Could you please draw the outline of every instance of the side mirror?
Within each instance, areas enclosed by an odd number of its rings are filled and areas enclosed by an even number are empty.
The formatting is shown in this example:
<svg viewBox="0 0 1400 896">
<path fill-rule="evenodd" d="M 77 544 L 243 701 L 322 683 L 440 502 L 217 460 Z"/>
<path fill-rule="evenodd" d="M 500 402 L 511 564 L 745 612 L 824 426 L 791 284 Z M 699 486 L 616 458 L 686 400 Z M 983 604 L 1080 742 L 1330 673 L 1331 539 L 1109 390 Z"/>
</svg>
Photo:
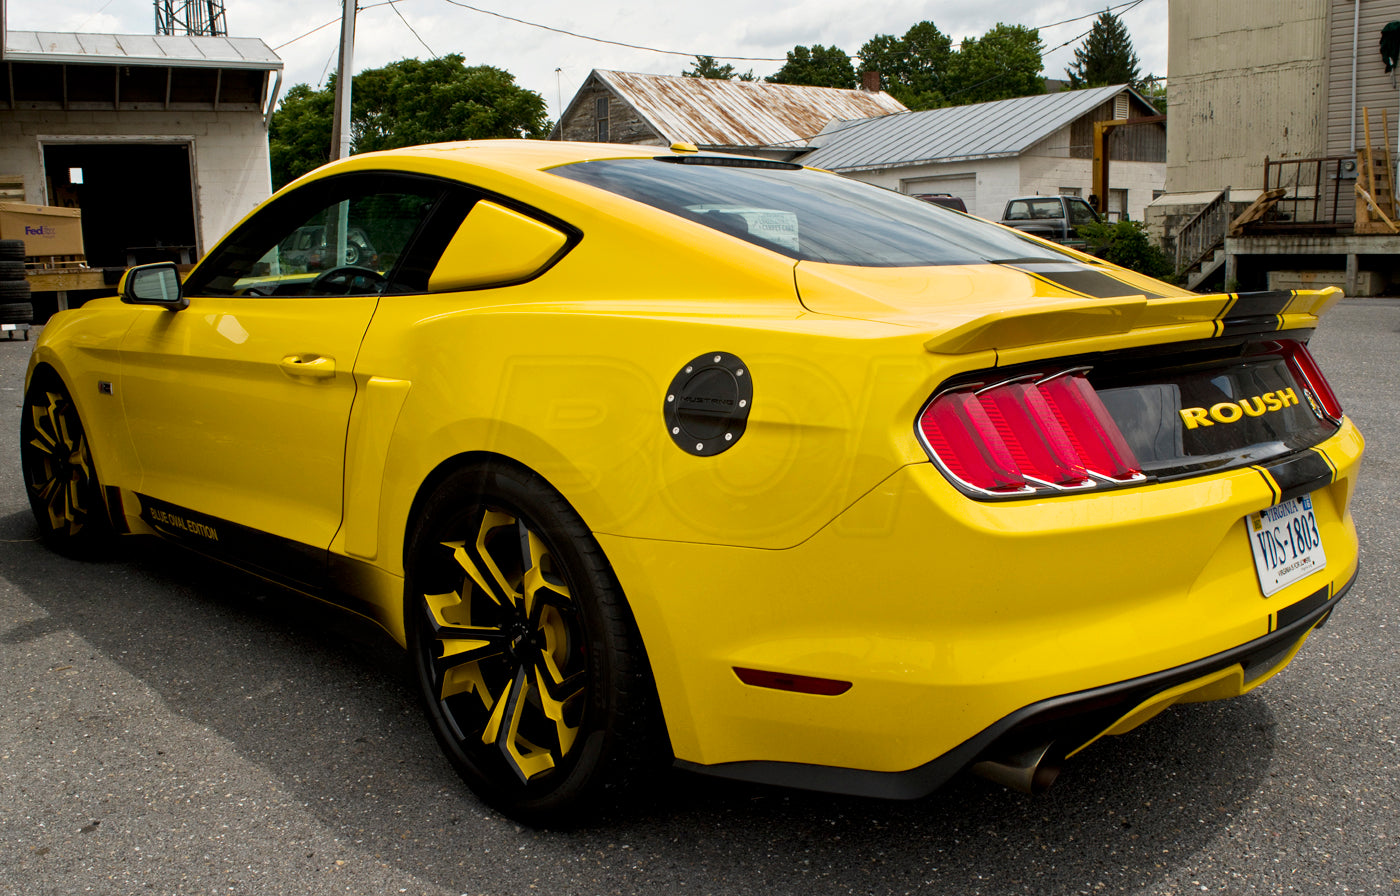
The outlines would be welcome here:
<svg viewBox="0 0 1400 896">
<path fill-rule="evenodd" d="M 179 270 L 174 262 L 161 262 L 129 268 L 124 274 L 118 286 L 120 297 L 124 303 L 142 305 L 154 305 L 177 311 L 188 307 L 188 299 L 183 295 Z"/>
</svg>

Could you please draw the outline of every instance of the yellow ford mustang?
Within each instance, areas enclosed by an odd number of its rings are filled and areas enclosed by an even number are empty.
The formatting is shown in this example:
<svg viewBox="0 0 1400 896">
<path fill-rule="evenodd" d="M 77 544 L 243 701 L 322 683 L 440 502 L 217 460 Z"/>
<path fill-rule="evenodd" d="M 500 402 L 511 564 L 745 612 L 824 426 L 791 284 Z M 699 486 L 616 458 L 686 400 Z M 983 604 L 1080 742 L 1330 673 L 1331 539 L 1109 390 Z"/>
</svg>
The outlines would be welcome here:
<svg viewBox="0 0 1400 896">
<path fill-rule="evenodd" d="M 1195 295 L 953 211 L 792 164 L 653 148 L 493 140 L 355 156 L 312 173 L 256 209 L 181 282 L 171 265 L 131 269 L 115 297 L 55 316 L 36 345 L 28 376 L 22 437 L 24 476 L 41 531 L 57 548 L 80 553 L 113 533 L 157 534 L 372 619 L 408 648 L 435 732 L 454 765 L 483 799 L 520 819 L 549 824 L 595 806 L 659 753 L 695 772 L 847 793 L 916 798 L 967 767 L 1027 790 L 1045 786 L 1065 759 L 1100 736 L 1127 731 L 1174 703 L 1238 696 L 1280 670 L 1333 609 L 1357 572 L 1358 543 L 1348 507 L 1363 445 L 1305 346 L 1338 291 Z M 311 271 L 285 250 L 302 228 L 322 228 L 332 262 Z M 355 234 L 376 248 L 369 263 L 352 249 Z"/>
</svg>

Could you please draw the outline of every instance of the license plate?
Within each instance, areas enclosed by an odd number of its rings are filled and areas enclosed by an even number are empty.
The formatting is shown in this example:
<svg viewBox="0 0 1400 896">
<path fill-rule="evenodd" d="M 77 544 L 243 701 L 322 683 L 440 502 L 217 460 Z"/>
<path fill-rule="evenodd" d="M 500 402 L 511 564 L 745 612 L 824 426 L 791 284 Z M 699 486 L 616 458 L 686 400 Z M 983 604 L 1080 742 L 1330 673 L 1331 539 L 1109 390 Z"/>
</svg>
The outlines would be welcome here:
<svg viewBox="0 0 1400 896">
<path fill-rule="evenodd" d="M 1311 495 L 1289 500 L 1248 517 L 1249 536 L 1261 590 L 1266 597 L 1326 566 L 1326 559 L 1317 525 Z"/>
</svg>

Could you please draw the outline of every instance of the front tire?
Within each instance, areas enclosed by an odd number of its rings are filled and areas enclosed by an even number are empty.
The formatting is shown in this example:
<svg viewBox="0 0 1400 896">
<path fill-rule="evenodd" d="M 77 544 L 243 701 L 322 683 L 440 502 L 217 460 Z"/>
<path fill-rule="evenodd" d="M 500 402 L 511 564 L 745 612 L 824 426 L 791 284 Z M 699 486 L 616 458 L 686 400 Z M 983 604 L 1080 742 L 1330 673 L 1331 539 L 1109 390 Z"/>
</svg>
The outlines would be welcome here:
<svg viewBox="0 0 1400 896">
<path fill-rule="evenodd" d="M 42 536 L 52 547 L 74 556 L 94 556 L 108 542 L 112 531 L 86 432 L 68 390 L 56 376 L 42 372 L 34 376 L 26 393 L 21 424 L 21 462 L 28 498 Z"/>
<path fill-rule="evenodd" d="M 427 501 L 409 543 L 406 620 L 417 681 L 435 734 L 458 773 L 483 800 L 510 817 L 535 825 L 563 825 L 575 822 L 583 811 L 614 801 L 641 766 L 657 755 L 658 732 L 651 681 L 640 638 L 619 587 L 595 539 L 565 500 L 538 475 L 501 462 L 459 470 L 442 483 Z"/>
</svg>

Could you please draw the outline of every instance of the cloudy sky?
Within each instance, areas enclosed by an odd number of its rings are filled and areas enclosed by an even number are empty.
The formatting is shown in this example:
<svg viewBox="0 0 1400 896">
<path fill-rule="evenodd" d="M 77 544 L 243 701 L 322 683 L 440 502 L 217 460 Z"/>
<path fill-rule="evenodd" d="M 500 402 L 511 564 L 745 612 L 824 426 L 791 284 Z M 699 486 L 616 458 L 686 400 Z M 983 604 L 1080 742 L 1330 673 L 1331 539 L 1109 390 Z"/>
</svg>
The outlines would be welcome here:
<svg viewBox="0 0 1400 896">
<path fill-rule="evenodd" d="M 978 36 L 999 22 L 1039 27 L 1046 51 L 1044 76 L 1062 78 L 1082 37 L 1104 6 L 1120 7 L 1145 73 L 1166 74 L 1167 0 L 1026 0 L 1018 3 L 981 0 L 726 0 L 410 0 L 360 0 L 354 59 L 356 71 L 404 58 L 461 53 L 469 64 L 488 64 L 510 71 L 522 85 L 543 95 L 554 118 L 593 68 L 678 75 L 697 53 L 730 58 L 739 70 L 767 76 L 780 67 L 786 52 L 796 45 L 837 45 L 852 55 L 874 34 L 903 34 L 910 25 L 928 18 L 953 37 Z M 341 10 L 340 0 L 225 0 L 229 35 L 259 37 L 278 52 L 286 67 L 284 89 L 294 83 L 324 84 L 325 74 L 334 69 Z M 153 0 L 48 0 L 38 3 L 6 3 L 9 30 L 149 34 L 154 32 Z M 513 21 L 489 13 L 500 13 L 535 25 Z"/>
</svg>

